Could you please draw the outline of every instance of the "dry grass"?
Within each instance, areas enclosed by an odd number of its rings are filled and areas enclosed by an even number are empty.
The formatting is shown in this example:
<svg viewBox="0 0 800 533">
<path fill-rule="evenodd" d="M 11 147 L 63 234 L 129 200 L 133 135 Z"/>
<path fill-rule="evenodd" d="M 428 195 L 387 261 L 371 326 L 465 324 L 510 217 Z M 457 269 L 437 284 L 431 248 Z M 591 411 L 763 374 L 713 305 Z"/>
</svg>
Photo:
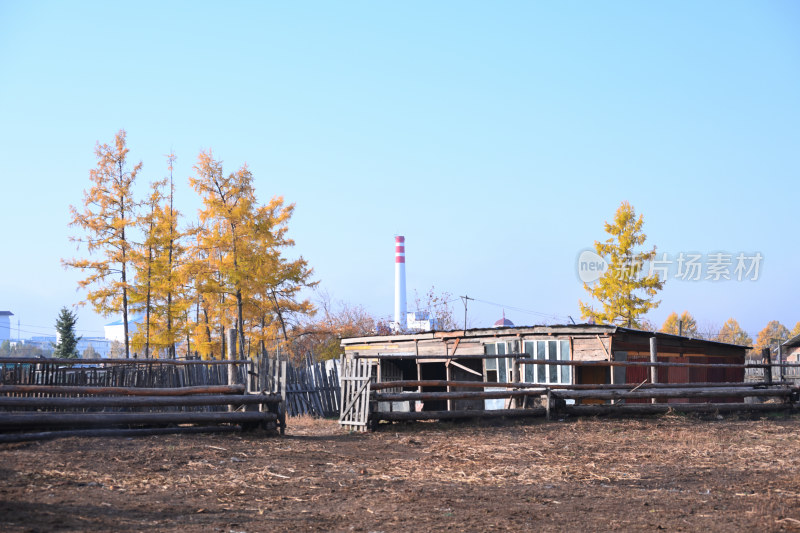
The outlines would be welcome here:
<svg viewBox="0 0 800 533">
<path fill-rule="evenodd" d="M 517 425 L 422 424 L 387 426 L 373 434 L 346 434 L 332 421 L 304 418 L 290 419 L 286 437 L 266 438 L 262 435 L 152 437 L 137 439 L 74 439 L 0 447 L 4 478 L 0 485 L 0 523 L 4 530 L 19 531 L 52 529 L 137 531 L 145 527 L 166 531 L 349 530 L 424 530 L 551 529 L 634 530 L 664 528 L 676 530 L 757 531 L 800 530 L 799 419 L 712 420 L 667 416 L 641 420 L 593 420 Z"/>
</svg>

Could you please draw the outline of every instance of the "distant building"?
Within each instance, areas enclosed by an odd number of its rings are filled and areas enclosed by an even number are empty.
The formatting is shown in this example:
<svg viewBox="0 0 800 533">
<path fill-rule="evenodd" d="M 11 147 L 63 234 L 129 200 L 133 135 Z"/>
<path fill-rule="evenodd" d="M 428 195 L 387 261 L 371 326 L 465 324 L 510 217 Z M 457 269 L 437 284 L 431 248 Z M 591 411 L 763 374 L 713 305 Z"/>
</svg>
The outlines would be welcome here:
<svg viewBox="0 0 800 533">
<path fill-rule="evenodd" d="M 76 350 L 81 358 L 90 345 L 96 353 L 96 357 L 107 357 L 112 345 L 113 341 L 100 337 L 81 337 L 76 346 Z M 35 336 L 17 342 L 20 344 L 40 347 L 47 356 L 54 351 L 55 346 L 58 342 L 58 337 L 54 335 L 52 336 Z"/>
<path fill-rule="evenodd" d="M 111 341 L 124 342 L 124 323 L 122 319 L 104 325 L 104 329 L 105 339 Z M 143 322 L 144 317 L 140 315 L 129 319 L 128 324 L 128 333 L 129 337 L 132 337 L 139 325 Z"/>
<path fill-rule="evenodd" d="M 782 344 L 782 354 L 785 361 L 789 363 L 800 363 L 800 334 L 789 339 Z"/>
<path fill-rule="evenodd" d="M 9 311 L 0 311 L 0 342 L 11 339 L 11 330 L 10 317 L 13 316 L 13 313 Z"/>
<path fill-rule="evenodd" d="M 496 321 L 493 326 L 495 328 L 500 328 L 515 327 L 512 321 L 511 321 L 505 317 L 504 310 L 503 313 L 502 318 Z"/>
<path fill-rule="evenodd" d="M 96 353 L 96 357 L 108 357 L 113 341 L 100 337 L 85 337 L 80 339 L 77 345 L 77 350 L 82 357 L 84 356 L 84 352 L 91 346 Z"/>
<path fill-rule="evenodd" d="M 423 311 L 421 312 L 413 312 L 407 313 L 407 326 L 408 330 L 413 332 L 434 331 L 439 329 L 439 324 L 437 318 L 432 318 L 428 312 Z"/>
</svg>

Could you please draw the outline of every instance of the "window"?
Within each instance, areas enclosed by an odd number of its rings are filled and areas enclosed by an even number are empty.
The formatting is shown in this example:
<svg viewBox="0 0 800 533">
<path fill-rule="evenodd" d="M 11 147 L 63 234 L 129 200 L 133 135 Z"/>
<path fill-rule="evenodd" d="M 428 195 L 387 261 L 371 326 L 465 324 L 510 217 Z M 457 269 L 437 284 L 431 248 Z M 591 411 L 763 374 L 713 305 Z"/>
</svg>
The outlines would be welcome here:
<svg viewBox="0 0 800 533">
<path fill-rule="evenodd" d="M 524 351 L 528 358 L 540 360 L 544 363 L 548 361 L 570 361 L 569 340 L 537 340 L 524 342 Z M 530 364 L 525 364 L 523 374 L 525 382 L 547 384 L 571 384 L 571 367 L 566 365 Z"/>
<path fill-rule="evenodd" d="M 510 358 L 501 357 L 495 358 L 487 358 L 485 361 L 485 367 L 486 373 L 485 377 L 487 382 L 494 382 L 507 383 L 512 381 L 512 364 Z M 513 341 L 509 343 L 503 342 L 492 343 L 484 345 L 485 355 L 495 355 L 502 356 L 507 354 L 516 352 L 515 347 L 518 347 L 518 341 Z"/>
</svg>

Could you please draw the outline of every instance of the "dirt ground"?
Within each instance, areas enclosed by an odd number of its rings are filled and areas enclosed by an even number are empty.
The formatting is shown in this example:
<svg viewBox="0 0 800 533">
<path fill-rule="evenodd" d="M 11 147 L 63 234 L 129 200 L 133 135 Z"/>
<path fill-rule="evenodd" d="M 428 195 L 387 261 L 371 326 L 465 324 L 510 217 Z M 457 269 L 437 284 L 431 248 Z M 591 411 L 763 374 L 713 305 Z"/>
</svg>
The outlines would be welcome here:
<svg viewBox="0 0 800 533">
<path fill-rule="evenodd" d="M 323 531 L 608 531 L 612 530 L 731 531 L 800 531 L 800 418 L 766 418 L 758 420 L 708 419 L 667 416 L 649 419 L 625 420 L 587 419 L 488 425 L 423 423 L 389 426 L 371 434 L 347 434 L 331 420 L 291 419 L 285 437 L 268 437 L 263 434 L 179 435 L 127 438 L 68 438 L 44 442 L 0 445 L 0 531 L 204 531 L 237 532 L 306 530 Z"/>
</svg>

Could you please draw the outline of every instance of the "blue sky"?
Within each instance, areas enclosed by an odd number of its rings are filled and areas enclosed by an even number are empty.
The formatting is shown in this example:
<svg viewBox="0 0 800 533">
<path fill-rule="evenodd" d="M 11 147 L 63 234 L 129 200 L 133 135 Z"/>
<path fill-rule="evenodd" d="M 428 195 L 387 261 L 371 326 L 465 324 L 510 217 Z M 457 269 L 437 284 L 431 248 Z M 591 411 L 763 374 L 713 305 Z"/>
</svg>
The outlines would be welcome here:
<svg viewBox="0 0 800 533">
<path fill-rule="evenodd" d="M 70 236 L 68 205 L 80 205 L 97 142 L 111 142 L 117 129 L 126 128 L 132 157 L 144 163 L 138 190 L 166 174 L 165 153 L 175 150 L 179 208 L 192 220 L 199 204 L 187 181 L 199 151 L 210 147 L 230 172 L 247 162 L 262 200 L 278 194 L 297 205 L 290 233 L 329 295 L 387 317 L 393 310 L 393 235 L 406 235 L 409 300 L 430 288 L 479 299 L 468 309 L 472 326 L 488 326 L 503 312 L 518 325 L 579 319 L 578 300 L 587 298 L 575 271 L 578 253 L 604 237 L 603 224 L 626 199 L 644 216 L 648 243 L 667 253 L 760 252 L 764 257 L 758 281 L 668 281 L 650 318 L 659 325 L 671 311 L 689 310 L 701 324 L 720 325 L 732 315 L 753 335 L 774 318 L 791 328 L 800 319 L 796 204 L 800 163 L 800 5 L 792 1 L 738 2 L 228 2 L 24 2 L 0 1 L 0 189 L 3 262 L 0 272 L 0 309 L 14 311 L 24 336 L 52 331 L 59 308 L 85 298 L 76 288 L 80 273 L 62 270 L 59 259 L 76 255 Z M 85 335 L 100 335 L 105 319 L 83 307 L 78 324 Z"/>
</svg>

